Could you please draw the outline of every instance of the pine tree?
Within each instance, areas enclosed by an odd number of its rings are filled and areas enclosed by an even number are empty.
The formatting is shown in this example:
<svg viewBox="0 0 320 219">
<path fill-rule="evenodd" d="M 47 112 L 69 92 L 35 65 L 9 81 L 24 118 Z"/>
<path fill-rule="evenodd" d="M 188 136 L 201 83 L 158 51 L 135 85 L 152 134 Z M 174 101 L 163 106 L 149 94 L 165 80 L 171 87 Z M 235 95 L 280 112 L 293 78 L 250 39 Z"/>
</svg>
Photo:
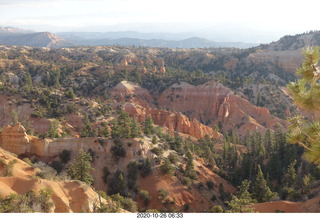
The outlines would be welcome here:
<svg viewBox="0 0 320 219">
<path fill-rule="evenodd" d="M 132 118 L 131 125 L 131 137 L 134 138 L 139 137 L 141 134 L 141 130 L 140 125 L 136 119 L 134 118 Z"/>
<path fill-rule="evenodd" d="M 297 163 L 295 159 L 288 167 L 287 172 L 287 173 L 284 177 L 285 182 L 285 186 L 289 187 L 293 187 L 296 184 L 297 180 L 297 176 L 295 168 L 296 163 Z"/>
<path fill-rule="evenodd" d="M 47 135 L 50 138 L 59 138 L 59 133 L 58 129 L 59 125 L 59 123 L 56 119 L 54 120 L 51 122 L 50 121 L 49 129 Z"/>
<path fill-rule="evenodd" d="M 130 118 L 128 113 L 121 109 L 122 110 L 118 111 L 118 115 L 117 122 L 119 127 L 121 131 L 121 138 L 130 138 L 131 136 L 131 123 Z"/>
<path fill-rule="evenodd" d="M 69 176 L 71 176 L 71 178 L 75 180 L 79 180 L 91 185 L 93 181 L 93 177 L 91 176 L 89 172 L 94 170 L 91 166 L 92 157 L 91 157 L 90 153 L 87 153 L 81 149 L 80 150 L 75 160 L 71 166 L 69 168 Z"/>
<path fill-rule="evenodd" d="M 146 160 L 143 166 L 141 175 L 144 177 L 148 175 L 152 172 L 151 163 L 149 156 L 147 156 Z"/>
<path fill-rule="evenodd" d="M 185 174 L 189 177 L 193 179 L 196 179 L 196 174 L 194 169 L 193 158 L 193 157 L 190 151 L 188 151 L 186 155 L 187 162 L 186 163 Z"/>
<path fill-rule="evenodd" d="M 154 127 L 152 118 L 149 116 L 144 122 L 144 133 L 145 135 L 149 135 L 154 133 Z"/>
<path fill-rule="evenodd" d="M 94 137 L 94 133 L 92 129 L 90 121 L 87 113 L 84 113 L 83 122 L 83 129 L 82 129 L 80 134 L 82 138 L 83 137 Z"/>
<path fill-rule="evenodd" d="M 12 125 L 14 125 L 19 121 L 18 116 L 18 115 L 15 109 L 14 108 L 11 112 L 11 115 Z"/>
<path fill-rule="evenodd" d="M 296 82 L 291 82 L 288 86 L 289 92 L 292 96 L 295 105 L 301 109 L 307 112 L 313 112 L 315 115 L 320 113 L 320 70 L 318 64 L 320 60 L 319 47 L 315 47 L 309 48 L 303 50 L 304 55 L 305 59 L 301 67 L 297 72 L 297 74 L 302 77 Z M 298 115 L 290 119 L 291 125 L 289 128 L 292 131 L 288 137 L 288 141 L 291 143 L 297 143 L 305 149 L 305 158 L 309 161 L 313 162 L 316 164 L 320 164 L 320 119 L 315 117 L 311 119 L 306 118 L 302 115 Z"/>
<path fill-rule="evenodd" d="M 268 155 L 269 154 L 274 150 L 274 139 L 273 137 L 270 129 L 268 129 L 265 134 L 263 142 L 264 142 L 264 146 Z"/>
<path fill-rule="evenodd" d="M 237 188 L 239 189 L 235 196 L 234 194 L 232 197 L 232 199 L 229 203 L 229 201 L 226 202 L 229 206 L 232 209 L 227 212 L 236 213 L 245 213 L 254 212 L 253 208 L 247 206 L 253 203 L 256 203 L 256 200 L 251 198 L 251 194 L 248 191 L 250 185 L 250 181 L 246 180 L 244 180 L 241 185 Z"/>
<path fill-rule="evenodd" d="M 258 171 L 253 187 L 253 196 L 259 203 L 264 202 L 270 201 L 271 199 L 275 197 L 276 193 L 273 193 L 267 185 L 266 181 L 263 175 L 260 165 L 258 165 Z"/>
<path fill-rule="evenodd" d="M 74 92 L 72 88 L 69 88 L 69 89 L 65 94 L 66 97 L 70 99 L 75 99 L 76 95 L 75 96 Z"/>
</svg>

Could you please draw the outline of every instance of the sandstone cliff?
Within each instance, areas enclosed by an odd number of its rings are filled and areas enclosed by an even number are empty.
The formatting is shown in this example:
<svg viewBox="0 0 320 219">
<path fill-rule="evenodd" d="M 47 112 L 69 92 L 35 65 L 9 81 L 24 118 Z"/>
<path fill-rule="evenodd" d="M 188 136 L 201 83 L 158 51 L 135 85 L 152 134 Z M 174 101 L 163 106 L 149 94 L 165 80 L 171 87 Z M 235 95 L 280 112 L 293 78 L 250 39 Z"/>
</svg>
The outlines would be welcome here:
<svg viewBox="0 0 320 219">
<path fill-rule="evenodd" d="M 165 109 L 179 111 L 191 118 L 196 119 L 205 124 L 211 125 L 221 123 L 223 131 L 227 131 L 230 129 L 234 129 L 238 131 L 240 135 L 244 135 L 247 129 L 254 131 L 260 131 L 264 132 L 268 129 L 274 129 L 274 125 L 286 126 L 287 122 L 271 115 L 267 108 L 256 107 L 246 100 L 233 93 L 230 89 L 214 81 L 211 81 L 203 85 L 195 86 L 183 82 L 179 84 L 175 84 L 163 92 L 158 100 L 158 104 Z"/>
<path fill-rule="evenodd" d="M 125 81 L 121 82 L 115 86 L 111 92 L 111 96 L 115 98 L 116 100 L 121 101 L 126 101 L 130 100 L 130 102 L 136 102 L 145 107 L 152 105 L 154 101 L 153 97 L 149 94 L 148 90 L 145 89 L 131 82 Z"/>
<path fill-rule="evenodd" d="M 129 113 L 129 115 L 136 118 L 138 122 L 143 122 L 146 118 L 151 117 L 155 124 L 164 127 L 168 128 L 168 130 L 172 131 L 176 131 L 185 134 L 189 135 L 196 138 L 202 138 L 206 135 L 208 135 L 212 138 L 220 138 L 221 134 L 211 128 L 200 123 L 197 119 L 193 119 L 193 121 L 190 121 L 187 116 L 186 116 L 181 113 L 175 111 L 171 112 L 163 110 L 155 109 L 145 109 L 142 107 L 132 103 L 128 103 L 124 105 L 124 110 Z"/>
</svg>

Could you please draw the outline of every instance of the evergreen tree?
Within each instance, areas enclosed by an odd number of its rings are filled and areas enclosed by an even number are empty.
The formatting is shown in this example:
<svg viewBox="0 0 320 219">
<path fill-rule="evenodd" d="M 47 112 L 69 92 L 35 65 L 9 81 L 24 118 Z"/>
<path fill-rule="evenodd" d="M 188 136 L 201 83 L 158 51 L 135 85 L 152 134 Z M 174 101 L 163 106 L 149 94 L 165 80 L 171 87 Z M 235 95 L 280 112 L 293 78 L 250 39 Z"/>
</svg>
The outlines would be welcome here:
<svg viewBox="0 0 320 219">
<path fill-rule="evenodd" d="M 105 138 L 109 138 L 110 136 L 109 128 L 110 127 L 106 126 L 102 129 L 101 133 Z"/>
<path fill-rule="evenodd" d="M 50 121 L 49 129 L 47 135 L 50 138 L 59 138 L 59 132 L 58 130 L 59 124 L 58 120 L 54 119 L 51 123 Z"/>
<path fill-rule="evenodd" d="M 260 203 L 269 201 L 276 196 L 276 193 L 273 193 L 267 185 L 266 181 L 263 175 L 260 165 L 258 165 L 258 171 L 253 187 L 253 197 Z"/>
<path fill-rule="evenodd" d="M 94 170 L 91 166 L 92 157 L 91 157 L 90 153 L 87 153 L 81 149 L 80 150 L 72 165 L 69 168 L 69 176 L 71 176 L 71 178 L 75 180 L 79 180 L 91 185 L 93 181 L 93 177 L 91 176 L 89 172 Z"/>
<path fill-rule="evenodd" d="M 83 137 L 94 137 L 94 133 L 91 126 L 91 122 L 90 122 L 88 114 L 85 111 L 83 119 L 83 129 L 81 131 L 80 136 Z"/>
<path fill-rule="evenodd" d="M 141 130 L 140 125 L 136 119 L 134 118 L 132 118 L 131 125 L 131 137 L 134 138 L 139 137 L 141 134 Z"/>
<path fill-rule="evenodd" d="M 292 82 L 288 85 L 289 91 L 292 96 L 295 105 L 301 109 L 308 112 L 312 112 L 315 114 L 319 114 L 320 110 L 320 71 L 318 65 L 320 58 L 319 51 L 319 47 L 315 47 L 309 48 L 303 50 L 304 55 L 305 59 L 301 67 L 297 72 L 297 74 L 302 77 L 296 82 Z M 290 119 L 291 124 L 290 128 L 291 132 L 287 139 L 291 143 L 297 143 L 305 149 L 305 158 L 309 161 L 313 162 L 316 164 L 320 164 L 320 119 L 314 118 L 312 120 L 304 118 L 301 114 Z"/>
<path fill-rule="evenodd" d="M 118 170 L 114 175 L 114 176 L 110 181 L 109 179 L 108 188 L 108 194 L 111 195 L 119 193 L 120 195 L 124 196 L 125 194 L 125 189 L 126 187 L 124 179 L 123 174 L 122 172 Z"/>
<path fill-rule="evenodd" d="M 12 125 L 14 125 L 18 122 L 19 118 L 18 120 L 18 115 L 15 109 L 14 108 L 11 112 L 11 115 Z"/>
<path fill-rule="evenodd" d="M 289 187 L 293 187 L 296 184 L 297 180 L 297 176 L 295 166 L 297 162 L 296 161 L 295 159 L 288 167 L 287 172 L 287 173 L 284 177 L 284 182 L 285 186 Z"/>
<path fill-rule="evenodd" d="M 144 133 L 145 135 L 149 135 L 154 133 L 154 127 L 152 118 L 149 116 L 144 122 Z"/>
<path fill-rule="evenodd" d="M 267 153 L 268 154 L 270 154 L 274 149 L 274 141 L 272 133 L 270 129 L 268 129 L 265 134 L 263 142 L 264 142 L 264 146 Z"/>
<path fill-rule="evenodd" d="M 144 177 L 148 175 L 152 172 L 151 163 L 149 156 L 147 156 L 146 160 L 143 166 L 141 175 Z"/>
<path fill-rule="evenodd" d="M 118 111 L 118 115 L 117 122 L 119 127 L 121 131 L 121 138 L 130 138 L 131 136 L 131 123 L 130 118 L 128 113 L 121 109 L 121 110 Z"/>
<path fill-rule="evenodd" d="M 193 158 L 193 157 L 190 151 L 188 151 L 186 155 L 186 160 L 187 158 L 185 172 L 186 176 L 187 176 L 193 179 L 196 179 L 196 174 L 194 169 Z"/>
<path fill-rule="evenodd" d="M 238 187 L 239 190 L 235 193 L 237 194 L 232 196 L 232 200 L 230 202 L 228 201 L 226 202 L 229 206 L 231 209 L 227 212 L 236 213 L 245 213 L 254 212 L 253 208 L 247 206 L 253 203 L 256 203 L 256 200 L 251 198 L 251 194 L 248 191 L 250 185 L 250 181 L 246 180 L 244 180 L 241 185 L 241 186 Z"/>
<path fill-rule="evenodd" d="M 66 97 L 70 99 L 75 99 L 76 95 L 75 96 L 74 92 L 72 88 L 69 88 L 69 89 L 65 94 Z"/>
</svg>

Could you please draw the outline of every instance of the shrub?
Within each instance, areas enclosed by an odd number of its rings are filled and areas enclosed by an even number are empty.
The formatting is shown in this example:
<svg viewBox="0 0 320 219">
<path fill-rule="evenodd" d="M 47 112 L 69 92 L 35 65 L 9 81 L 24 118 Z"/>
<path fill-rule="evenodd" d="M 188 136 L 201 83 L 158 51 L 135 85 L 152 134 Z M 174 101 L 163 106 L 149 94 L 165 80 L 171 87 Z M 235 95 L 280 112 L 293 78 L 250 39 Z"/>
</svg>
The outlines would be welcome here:
<svg viewBox="0 0 320 219">
<path fill-rule="evenodd" d="M 118 203 L 119 203 L 120 207 L 131 212 L 136 212 L 138 208 L 137 207 L 137 203 L 130 198 L 121 196 L 118 192 L 117 194 L 112 195 L 111 198 L 114 201 Z"/>
<path fill-rule="evenodd" d="M 138 161 L 134 161 L 130 162 L 127 166 L 128 174 L 128 187 L 129 189 L 133 189 L 135 185 L 138 175 L 138 172 L 140 164 Z"/>
<path fill-rule="evenodd" d="M 53 161 L 50 166 L 57 171 L 58 174 L 62 172 L 61 171 L 63 170 L 63 164 L 62 166 L 61 162 L 57 161 Z"/>
<path fill-rule="evenodd" d="M 15 159 L 8 162 L 8 164 L 6 164 L 5 160 L 1 159 L 0 162 L 4 168 L 4 176 L 12 176 L 13 167 L 17 162 L 17 160 Z"/>
<path fill-rule="evenodd" d="M 148 205 L 151 200 L 151 197 L 148 191 L 144 190 L 140 190 L 139 194 L 140 198 L 144 201 L 145 206 L 149 206 Z"/>
<path fill-rule="evenodd" d="M 217 199 L 216 195 L 212 195 L 211 199 L 209 199 L 213 202 L 215 202 Z"/>
<path fill-rule="evenodd" d="M 28 164 L 28 165 L 32 167 L 33 165 L 33 164 L 29 158 L 24 158 L 23 161 Z"/>
<path fill-rule="evenodd" d="M 63 150 L 59 155 L 59 159 L 60 157 L 61 162 L 66 164 L 67 163 L 71 160 L 71 151 L 69 150 Z"/>
<path fill-rule="evenodd" d="M 163 188 L 160 188 L 158 191 L 159 195 L 159 199 L 162 201 L 166 199 L 169 194 L 169 192 Z"/>
<path fill-rule="evenodd" d="M 151 153 L 152 152 L 158 156 L 161 156 L 163 154 L 164 150 L 160 147 L 153 147 L 155 148 L 151 149 Z"/>
<path fill-rule="evenodd" d="M 117 159 L 115 160 L 119 160 L 121 157 L 125 157 L 126 156 L 126 152 L 125 148 L 121 145 L 115 145 L 111 147 L 111 152 L 112 150 L 113 156 Z"/>
<path fill-rule="evenodd" d="M 211 181 L 207 181 L 206 184 L 209 190 L 210 190 L 214 187 L 214 183 Z"/>
<path fill-rule="evenodd" d="M 167 174 L 171 176 L 173 176 L 175 172 L 175 168 L 171 165 L 168 159 L 165 159 L 164 163 L 160 166 L 161 171 L 165 174 Z"/>
<path fill-rule="evenodd" d="M 215 206 L 211 208 L 210 209 L 210 213 L 223 213 L 223 210 L 221 206 L 220 205 L 216 205 L 218 206 Z"/>
<path fill-rule="evenodd" d="M 176 164 L 179 160 L 179 158 L 177 154 L 171 152 L 168 157 L 169 161 L 173 164 Z"/>
<path fill-rule="evenodd" d="M 53 180 L 57 180 L 60 178 L 57 175 L 57 171 L 43 162 L 41 161 L 38 162 L 34 164 L 34 168 L 38 168 L 40 171 L 37 172 L 36 175 L 37 176 L 43 179 Z"/>
<path fill-rule="evenodd" d="M 158 142 L 156 135 L 154 135 L 152 139 L 152 144 L 157 144 Z"/>
<path fill-rule="evenodd" d="M 0 213 L 21 213 L 42 212 L 50 212 L 53 205 L 53 204 L 50 200 L 52 194 L 52 190 L 48 188 L 44 189 L 41 189 L 38 196 L 33 190 L 27 192 L 23 194 L 11 194 L 3 198 L 0 197 Z"/>
<path fill-rule="evenodd" d="M 188 177 L 184 177 L 182 180 L 182 184 L 188 186 L 189 188 L 192 184 L 192 182 L 190 178 Z"/>
<path fill-rule="evenodd" d="M 148 175 L 152 172 L 151 162 L 149 157 L 147 157 L 145 162 L 144 163 L 142 167 L 142 170 L 141 175 L 144 177 Z"/>
</svg>

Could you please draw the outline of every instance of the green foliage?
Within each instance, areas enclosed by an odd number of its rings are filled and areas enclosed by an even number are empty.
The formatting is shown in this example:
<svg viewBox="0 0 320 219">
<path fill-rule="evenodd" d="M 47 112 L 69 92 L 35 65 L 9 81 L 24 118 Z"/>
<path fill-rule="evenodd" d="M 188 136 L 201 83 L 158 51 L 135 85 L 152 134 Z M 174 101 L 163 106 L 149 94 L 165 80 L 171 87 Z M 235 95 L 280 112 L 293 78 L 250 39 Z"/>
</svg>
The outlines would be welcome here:
<svg viewBox="0 0 320 219">
<path fill-rule="evenodd" d="M 47 133 L 47 137 L 52 138 L 59 138 L 59 134 L 58 127 L 59 129 L 59 124 L 58 120 L 54 119 L 51 123 L 50 121 L 49 129 Z"/>
<path fill-rule="evenodd" d="M 169 160 L 167 159 L 165 159 L 163 163 L 160 167 L 161 171 L 165 174 L 169 174 L 167 175 L 173 176 L 175 172 L 175 167 L 171 165 Z"/>
<path fill-rule="evenodd" d="M 60 174 L 63 169 L 63 164 L 62 166 L 61 162 L 57 161 L 53 161 L 50 166 L 57 171 L 57 174 Z"/>
<path fill-rule="evenodd" d="M 251 198 L 251 194 L 248 191 L 250 185 L 250 181 L 246 180 L 245 179 L 242 183 L 238 188 L 239 189 L 236 194 L 232 196 L 232 200 L 229 202 L 230 201 L 225 202 L 229 205 L 230 208 L 231 209 L 226 212 L 237 213 L 243 213 L 248 212 L 246 213 L 255 212 L 252 210 L 254 209 L 247 206 L 249 205 L 256 202 L 256 200 Z"/>
<path fill-rule="evenodd" d="M 144 133 L 145 135 L 149 135 L 154 134 L 155 129 L 154 126 L 153 121 L 151 117 L 148 117 L 143 123 L 143 127 Z"/>
<path fill-rule="evenodd" d="M 12 160 L 7 163 L 6 162 L 4 159 L 0 159 L 0 163 L 4 168 L 4 176 L 12 176 L 13 174 L 13 169 L 14 165 L 18 162 L 16 159 Z"/>
<path fill-rule="evenodd" d="M 74 92 L 72 88 L 68 88 L 70 89 L 66 92 L 65 91 L 65 96 L 69 99 L 75 99 L 76 95 L 75 96 Z"/>
<path fill-rule="evenodd" d="M 287 174 L 284 177 L 284 179 L 285 183 L 284 181 L 285 186 L 290 187 L 294 186 L 295 185 L 297 180 L 297 176 L 295 168 L 297 162 L 295 159 L 289 166 L 287 170 Z"/>
<path fill-rule="evenodd" d="M 33 165 L 33 164 L 29 158 L 24 158 L 23 161 L 28 164 L 28 165 L 32 167 Z"/>
<path fill-rule="evenodd" d="M 59 157 L 61 162 L 65 164 L 69 162 L 71 159 L 71 151 L 69 150 L 63 150 L 60 154 L 59 152 Z"/>
<path fill-rule="evenodd" d="M 153 147 L 155 148 L 151 149 L 151 153 L 152 152 L 158 156 L 162 156 L 163 152 L 164 152 L 163 148 L 159 147 Z"/>
<path fill-rule="evenodd" d="M 312 112 L 316 114 L 320 112 L 320 83 L 319 85 L 320 73 L 318 65 L 320 60 L 319 47 L 315 47 L 309 48 L 303 50 L 305 58 L 304 62 L 302 64 L 301 68 L 297 71 L 297 75 L 302 76 L 299 80 L 295 82 L 291 82 L 288 86 L 289 91 L 292 96 L 295 105 L 301 109 L 308 112 Z M 302 116 L 301 114 L 290 119 L 291 126 L 288 128 L 291 132 L 287 140 L 291 143 L 297 143 L 305 149 L 305 158 L 309 161 L 313 162 L 316 164 L 320 164 L 320 119 L 316 119 L 314 118 L 311 120 Z"/>
<path fill-rule="evenodd" d="M 110 137 L 110 133 L 109 128 L 107 125 L 106 127 L 104 127 L 101 131 L 102 136 L 106 138 L 109 138 Z"/>
<path fill-rule="evenodd" d="M 223 213 L 224 212 L 221 206 L 220 205 L 216 205 L 218 206 L 215 206 L 209 209 L 211 210 L 208 212 L 213 213 Z"/>
<path fill-rule="evenodd" d="M 209 190 L 213 189 L 214 185 L 215 184 L 211 181 L 206 181 L 206 184 Z"/>
<path fill-rule="evenodd" d="M 18 121 L 18 116 L 17 112 L 13 109 L 11 112 L 11 115 L 12 125 L 16 124 Z"/>
<path fill-rule="evenodd" d="M 179 156 L 177 154 L 170 152 L 170 154 L 168 156 L 169 161 L 173 164 L 176 164 L 179 160 Z"/>
<path fill-rule="evenodd" d="M 119 170 L 115 172 L 112 179 L 108 180 L 108 189 L 107 191 L 109 195 L 117 194 L 118 193 L 123 196 L 125 195 L 125 191 L 126 185 L 124 179 L 123 173 Z"/>
<path fill-rule="evenodd" d="M 57 174 L 57 171 L 53 168 L 44 163 L 45 162 L 39 161 L 33 165 L 33 167 L 38 169 L 41 170 L 37 172 L 36 175 L 37 176 L 43 179 L 54 180 L 59 180 L 59 178 Z"/>
<path fill-rule="evenodd" d="M 146 160 L 142 167 L 142 170 L 141 175 L 144 177 L 150 174 L 151 174 L 152 170 L 151 163 L 149 156 L 147 156 Z"/>
<path fill-rule="evenodd" d="M 259 203 L 264 202 L 266 202 L 271 200 L 278 194 L 273 192 L 272 192 L 268 186 L 262 172 L 260 165 L 258 165 L 258 170 L 257 174 L 253 187 L 253 196 Z"/>
<path fill-rule="evenodd" d="M 113 155 L 117 161 L 121 158 L 126 156 L 126 151 L 124 147 L 122 145 L 121 141 L 118 139 L 114 139 L 114 141 L 115 145 L 111 147 L 111 152 L 112 150 Z"/>
<path fill-rule="evenodd" d="M 152 139 L 152 144 L 157 144 L 158 143 L 157 136 L 155 134 Z"/>
<path fill-rule="evenodd" d="M 149 206 L 148 205 L 151 200 L 151 197 L 148 191 L 144 190 L 140 190 L 139 192 L 139 196 L 144 202 L 145 206 Z"/>
<path fill-rule="evenodd" d="M 130 212 L 137 212 L 137 203 L 130 198 L 121 196 L 118 192 L 117 194 L 113 194 L 111 197 L 111 199 L 119 204 L 119 208 L 120 207 Z"/>
<path fill-rule="evenodd" d="M 80 136 L 83 137 L 95 137 L 97 135 L 96 131 L 92 129 L 91 123 L 89 117 L 87 113 L 84 113 L 83 122 L 83 128 L 80 133 Z"/>
<path fill-rule="evenodd" d="M 134 161 L 130 162 L 127 166 L 128 183 L 127 184 L 129 189 L 133 189 L 135 185 L 136 181 L 138 177 L 138 171 L 140 167 L 140 163 L 137 161 Z"/>
<path fill-rule="evenodd" d="M 182 182 L 182 184 L 188 186 L 189 188 L 192 184 L 192 180 L 188 177 L 183 177 Z"/>
<path fill-rule="evenodd" d="M 158 190 L 159 196 L 159 198 L 162 203 L 165 199 L 166 199 L 169 194 L 169 192 L 163 188 L 161 188 Z"/>
<path fill-rule="evenodd" d="M 91 185 L 93 181 L 93 178 L 89 172 L 94 170 L 91 166 L 92 157 L 91 157 L 90 153 L 87 153 L 81 149 L 80 148 L 78 155 L 70 166 L 68 171 L 68 175 L 73 179 L 75 180 L 79 180 L 88 184 L 89 185 Z"/>
<path fill-rule="evenodd" d="M 141 130 L 140 125 L 136 119 L 134 118 L 132 118 L 131 125 L 131 137 L 134 138 L 139 137 L 141 134 Z"/>
<path fill-rule="evenodd" d="M 45 188 L 47 189 L 42 189 L 39 191 L 39 195 L 35 194 L 36 193 L 32 190 L 20 195 L 21 194 L 11 194 L 5 197 L 4 198 L 0 197 L 0 213 L 24 213 L 41 212 L 46 213 L 51 211 L 51 206 L 52 208 L 53 204 L 50 200 L 52 195 L 52 190 L 49 188 Z"/>
<path fill-rule="evenodd" d="M 185 171 L 184 171 L 186 176 L 187 176 L 193 179 L 196 179 L 196 174 L 194 169 L 193 158 L 193 157 L 190 151 L 188 151 L 186 155 L 186 164 Z"/>
</svg>

